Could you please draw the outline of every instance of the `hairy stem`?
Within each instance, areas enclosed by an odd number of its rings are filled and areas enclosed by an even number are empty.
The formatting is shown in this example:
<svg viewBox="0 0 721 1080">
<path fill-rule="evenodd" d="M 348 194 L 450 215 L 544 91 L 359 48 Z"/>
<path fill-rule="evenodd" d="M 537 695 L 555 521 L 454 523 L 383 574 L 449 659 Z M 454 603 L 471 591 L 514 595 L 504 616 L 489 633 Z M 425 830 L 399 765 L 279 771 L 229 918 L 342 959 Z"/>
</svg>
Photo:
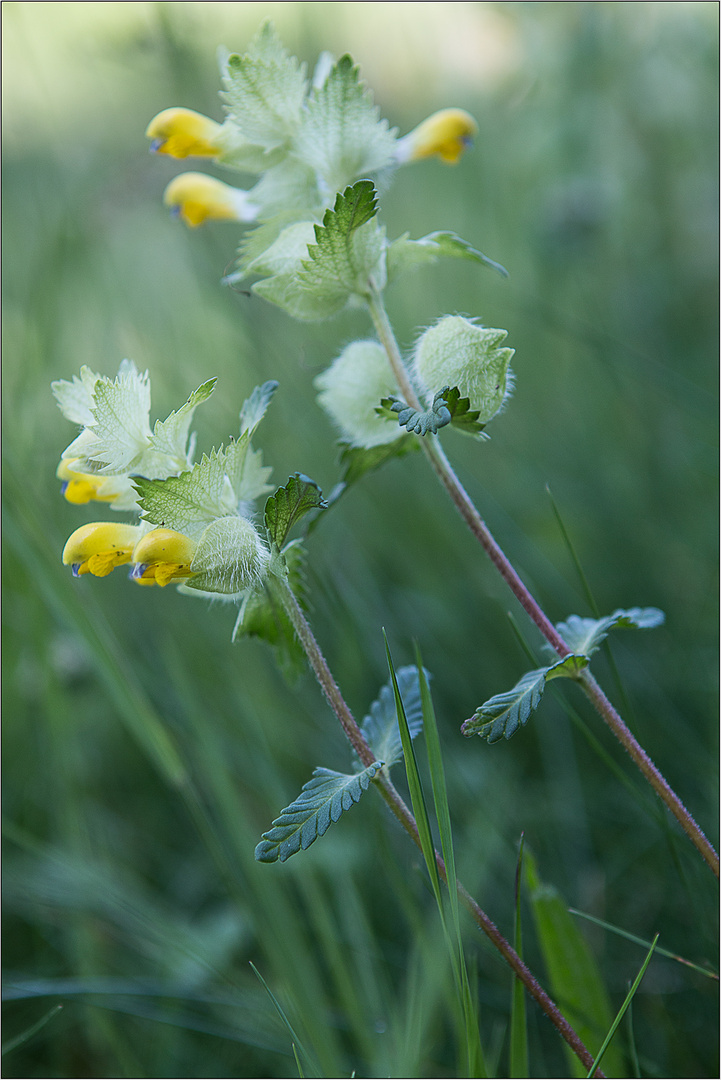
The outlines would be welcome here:
<svg viewBox="0 0 721 1080">
<path fill-rule="evenodd" d="M 373 764 L 376 758 L 359 728 L 330 670 L 323 654 L 292 590 L 284 579 L 277 578 L 279 598 L 291 621 L 311 667 L 320 686 L 353 749 L 365 766 Z M 488 937 L 565 1040 L 588 1070 L 593 1065 L 594 1059 L 567 1020 L 496 926 L 460 882 L 455 881 L 458 896 L 478 926 Z M 374 783 L 387 805 L 420 850 L 422 846 L 415 818 L 394 786 L 385 770 L 381 770 L 374 778 Z M 449 886 L 445 864 L 440 854 L 435 850 L 435 857 L 441 879 Z M 605 1076 L 600 1070 L 595 1070 L 594 1077 Z"/>
<path fill-rule="evenodd" d="M 433 469 L 462 517 L 524 609 L 560 658 L 571 651 L 523 582 L 511 563 L 495 540 L 449 462 L 438 439 L 428 437 L 421 440 L 422 447 Z M 718 878 L 719 874 L 719 857 L 699 826 L 629 729 L 590 673 L 586 671 L 578 680 L 589 700 L 682 827 L 684 831 Z M 368 299 L 369 312 L 398 384 L 408 404 L 419 410 L 423 408 L 402 358 L 380 294 L 376 289 Z"/>
</svg>

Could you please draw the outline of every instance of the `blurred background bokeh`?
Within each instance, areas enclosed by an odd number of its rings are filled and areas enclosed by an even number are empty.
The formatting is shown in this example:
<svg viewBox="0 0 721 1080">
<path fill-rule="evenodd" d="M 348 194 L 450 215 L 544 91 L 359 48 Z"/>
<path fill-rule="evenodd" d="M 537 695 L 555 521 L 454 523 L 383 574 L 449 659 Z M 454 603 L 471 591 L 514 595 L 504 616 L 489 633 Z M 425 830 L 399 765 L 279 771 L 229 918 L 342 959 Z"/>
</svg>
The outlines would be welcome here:
<svg viewBox="0 0 721 1080">
<path fill-rule="evenodd" d="M 453 1075 L 452 1031 L 433 1011 L 433 978 L 425 971 L 425 1048 L 400 1048 L 398 1013 L 421 932 L 435 918 L 414 851 L 371 794 L 309 851 L 280 867 L 254 864 L 253 845 L 319 763 L 345 772 L 351 761 L 336 724 L 310 677 L 288 685 L 261 643 L 230 644 L 233 612 L 165 590 L 134 588 L 121 573 L 74 582 L 59 560 L 64 540 L 89 514 L 61 499 L 54 468 L 73 434 L 50 396 L 50 382 L 89 367 L 112 376 L 124 356 L 152 374 L 153 418 L 165 416 L 203 380 L 217 375 L 220 389 L 196 416 L 200 447 L 207 450 L 235 433 L 241 400 L 265 378 L 281 383 L 258 440 L 278 482 L 301 470 L 330 490 L 339 477 L 333 432 L 314 400 L 311 379 L 369 325 L 360 311 L 320 325 L 300 325 L 260 300 L 220 287 L 239 238 L 233 225 L 186 231 L 160 204 L 164 185 L 187 164 L 149 156 L 143 130 L 158 110 L 178 104 L 221 119 L 216 46 L 241 51 L 268 15 L 288 48 L 311 65 L 321 50 L 353 54 L 387 119 L 404 133 L 435 109 L 457 104 L 478 118 L 477 142 L 456 169 L 431 160 L 401 171 L 382 203 L 389 236 L 450 228 L 508 268 L 509 280 L 462 261 L 420 271 L 389 290 L 388 311 L 404 348 L 441 313 L 464 313 L 508 330 L 517 382 L 514 398 L 482 446 L 451 432 L 444 443 L 491 528 L 553 620 L 591 613 L 548 495 L 550 489 L 601 612 L 638 605 L 663 608 L 664 628 L 613 639 L 614 670 L 600 653 L 597 672 L 648 751 L 714 842 L 717 838 L 717 3 L 569 3 L 7 3 L 3 5 L 4 168 L 3 267 L 5 969 L 7 1077 L 295 1076 L 289 1041 L 248 963 L 252 959 L 319 1052 L 324 1075 Z M 523 831 L 541 871 L 571 905 L 701 964 L 715 958 L 716 904 L 713 877 L 655 803 L 632 764 L 570 685 L 560 696 L 580 714 L 573 719 L 550 691 L 532 722 L 507 745 L 463 740 L 458 727 L 482 700 L 513 685 L 528 666 L 508 612 L 538 656 L 539 641 L 417 455 L 364 479 L 314 531 L 308 545 L 313 625 L 348 701 L 361 717 L 387 678 L 381 627 L 399 664 L 412 662 L 414 638 L 434 679 L 462 879 L 505 933 L 511 933 L 517 844 Z M 716 983 L 664 958 L 654 960 L 633 1006 L 641 1076 L 716 1076 Z M 469 931 L 478 966 L 483 1038 L 503 1054 L 510 988 L 507 968 Z M 617 1008 L 644 951 L 594 926 L 588 935 Z M 565 1068 L 556 1033 L 531 1009 L 532 1076 L 560 1075 Z M 545 976 L 528 924 L 528 960 Z M 365 1037 L 347 1018 L 367 1015 Z"/>
</svg>

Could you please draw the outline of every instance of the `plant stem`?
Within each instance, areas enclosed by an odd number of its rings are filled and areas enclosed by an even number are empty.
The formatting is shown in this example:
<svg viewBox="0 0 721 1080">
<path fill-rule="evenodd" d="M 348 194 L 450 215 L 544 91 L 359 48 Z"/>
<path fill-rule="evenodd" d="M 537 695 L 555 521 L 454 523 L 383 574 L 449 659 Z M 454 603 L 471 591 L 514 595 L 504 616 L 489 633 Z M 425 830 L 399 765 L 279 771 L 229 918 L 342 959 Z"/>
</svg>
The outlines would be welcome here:
<svg viewBox="0 0 721 1080">
<path fill-rule="evenodd" d="M 560 658 L 571 652 L 567 645 L 538 603 L 524 584 L 508 558 L 495 540 L 449 462 L 438 439 L 421 438 L 421 445 L 432 467 L 462 517 L 524 609 Z M 585 670 L 577 680 L 597 711 L 679 823 L 718 879 L 719 875 L 719 857 L 699 826 L 622 719 L 591 674 Z M 375 288 L 367 300 L 370 314 L 380 341 L 385 350 L 392 370 L 407 404 L 419 410 L 423 408 L 404 363 L 380 294 Z"/>
<path fill-rule="evenodd" d="M 359 728 L 331 672 L 309 624 L 287 581 L 276 577 L 278 595 L 291 621 L 321 689 L 339 721 L 348 740 L 363 764 L 368 767 L 377 760 Z M 593 1058 L 577 1034 L 525 964 L 488 916 L 459 881 L 455 882 L 459 898 L 481 930 L 485 933 L 574 1052 L 588 1069 L 593 1065 Z M 392 783 L 386 770 L 382 769 L 376 775 L 373 781 L 386 803 L 418 848 L 422 850 L 416 819 Z M 448 886 L 447 870 L 441 855 L 435 850 L 435 857 L 441 879 Z M 604 1077 L 603 1073 L 598 1069 L 593 1076 Z"/>
</svg>

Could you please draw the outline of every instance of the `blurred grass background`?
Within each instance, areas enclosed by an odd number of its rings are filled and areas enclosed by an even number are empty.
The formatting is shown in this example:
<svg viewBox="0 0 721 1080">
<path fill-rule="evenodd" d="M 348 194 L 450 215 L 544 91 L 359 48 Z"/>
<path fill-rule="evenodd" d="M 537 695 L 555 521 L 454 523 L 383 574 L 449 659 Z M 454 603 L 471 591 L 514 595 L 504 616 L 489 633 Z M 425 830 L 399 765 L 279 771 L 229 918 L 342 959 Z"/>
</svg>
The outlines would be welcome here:
<svg viewBox="0 0 721 1080">
<path fill-rule="evenodd" d="M 715 843 L 717 814 L 717 4 L 702 3 L 570 3 L 4 3 L 4 577 L 5 945 L 7 1077 L 280 1077 L 296 1075 L 289 1039 L 247 961 L 256 963 L 327 1075 L 447 1076 L 459 1069 L 446 1000 L 449 978 L 418 856 L 371 795 L 309 851 L 281 867 L 254 864 L 253 845 L 318 764 L 346 771 L 350 761 L 339 730 L 311 678 L 287 686 L 262 645 L 229 642 L 233 613 L 173 593 L 132 588 L 122 575 L 73 582 L 59 563 L 65 537 L 89 516 L 61 500 L 54 467 L 73 433 L 56 408 L 48 384 L 88 366 L 112 376 L 125 355 L 152 373 L 154 417 L 163 417 L 207 377 L 219 376 L 219 391 L 197 416 L 199 446 L 207 450 L 236 431 L 239 404 L 258 381 L 281 380 L 259 443 L 278 483 L 300 469 L 329 490 L 338 479 L 333 432 L 315 404 L 310 382 L 347 341 L 370 332 L 361 312 L 310 327 L 218 284 L 238 241 L 233 226 L 187 232 L 160 205 L 164 185 L 187 165 L 150 157 L 142 132 L 158 110 L 180 104 L 220 119 L 215 47 L 242 51 L 263 18 L 271 15 L 287 47 L 311 64 L 322 49 L 353 54 L 388 120 L 405 132 L 438 107 L 461 105 L 479 119 L 477 144 L 456 170 L 431 161 L 401 171 L 382 205 L 390 236 L 451 228 L 509 269 L 509 281 L 463 263 L 420 272 L 389 291 L 388 309 L 403 346 L 440 314 L 459 311 L 508 330 L 518 384 L 513 401 L 483 447 L 450 432 L 446 446 L 490 526 L 552 618 L 590 614 L 545 488 L 551 489 L 601 609 L 659 605 L 668 615 L 663 629 L 613 639 L 622 691 L 600 653 L 598 673 L 645 747 Z M 458 727 L 482 700 L 512 685 L 528 666 L 506 614 L 512 610 L 534 650 L 540 645 L 418 456 L 363 480 L 313 534 L 309 551 L 314 627 L 347 699 L 360 718 L 387 678 L 380 627 L 385 626 L 397 665 L 411 661 L 414 637 L 430 670 L 446 759 L 461 878 L 505 933 L 513 933 L 513 878 L 520 834 L 567 903 L 702 964 L 716 959 L 715 882 L 656 804 L 635 769 L 571 686 L 562 695 L 616 766 L 615 773 L 550 692 L 527 729 L 502 746 L 463 740 Z M 654 959 L 633 1005 L 634 1034 L 643 1076 L 717 1076 L 717 983 L 663 958 Z M 477 959 L 482 1038 L 505 1076 L 510 973 L 469 927 L 468 950 Z M 643 950 L 584 923 L 616 1011 L 643 959 Z M 532 1076 L 565 1075 L 560 1042 L 551 1027 L 530 1007 Z M 530 965 L 547 980 L 529 918 L 525 938 Z"/>
</svg>

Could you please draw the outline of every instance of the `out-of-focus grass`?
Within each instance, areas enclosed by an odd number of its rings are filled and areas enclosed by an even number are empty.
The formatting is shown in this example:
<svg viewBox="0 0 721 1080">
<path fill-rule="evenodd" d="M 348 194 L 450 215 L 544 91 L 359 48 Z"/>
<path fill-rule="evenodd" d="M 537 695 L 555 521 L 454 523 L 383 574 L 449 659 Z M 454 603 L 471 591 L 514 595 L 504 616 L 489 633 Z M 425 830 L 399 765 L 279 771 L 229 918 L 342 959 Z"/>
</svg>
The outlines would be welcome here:
<svg viewBox="0 0 721 1080">
<path fill-rule="evenodd" d="M 348 751 L 313 682 L 287 687 L 259 644 L 229 645 L 232 612 L 165 591 L 135 589 L 120 576 L 72 583 L 58 560 L 65 537 L 87 517 L 61 500 L 53 471 L 72 434 L 48 392 L 52 378 L 69 378 L 83 363 L 111 375 L 124 355 L 152 371 L 155 415 L 164 416 L 202 380 L 217 374 L 221 390 L 198 416 L 199 445 L 207 449 L 235 431 L 240 403 L 256 382 L 277 377 L 282 385 L 260 435 L 277 481 L 300 469 L 330 489 L 337 479 L 332 433 L 312 398 L 311 379 L 349 339 L 370 332 L 360 312 L 310 327 L 218 284 L 238 238 L 231 226 L 186 233 L 159 204 L 163 186 L 184 165 L 149 157 L 142 130 L 157 110 L 178 103 L 220 117 L 214 56 L 218 43 L 241 50 L 265 15 L 273 16 L 288 47 L 311 63 L 323 47 L 359 59 L 386 117 L 404 131 L 444 104 L 467 107 L 480 121 L 477 144 L 456 170 L 431 161 L 403 171 L 382 201 L 390 235 L 453 229 L 508 267 L 511 279 L 453 263 L 396 284 L 388 308 L 404 346 L 437 315 L 459 311 L 508 329 L 517 379 L 515 398 L 483 447 L 449 434 L 448 450 L 495 533 L 553 618 L 588 612 L 544 486 L 549 484 L 602 611 L 638 604 L 663 607 L 667 625 L 654 633 L 618 635 L 612 647 L 632 709 L 628 719 L 657 764 L 711 835 L 716 821 L 716 114 L 716 4 L 39 4 L 4 4 L 5 122 L 3 429 L 6 487 L 4 584 L 5 937 L 6 1040 L 31 1030 L 56 1002 L 65 1006 L 6 1059 L 5 1073 L 18 1076 L 288 1076 L 294 1071 L 290 1042 L 247 961 L 257 964 L 325 1075 L 450 1075 L 454 1068 L 452 982 L 418 858 L 370 794 L 311 850 L 282 866 L 258 866 L 251 855 L 257 838 L 319 764 L 346 770 Z M 548 696 L 528 728 L 506 746 L 462 740 L 459 725 L 483 699 L 513 684 L 527 663 L 505 614 L 515 607 L 419 460 L 408 458 L 361 482 L 314 533 L 309 547 L 314 626 L 351 706 L 362 715 L 386 677 L 381 625 L 399 663 L 411 661 L 414 636 L 430 669 L 444 753 L 460 876 L 508 936 L 513 932 L 515 848 L 522 830 L 546 880 L 572 905 L 697 962 L 714 957 L 716 912 L 712 877 L 663 814 L 647 812 L 642 780 L 571 687 L 566 696 L 642 796 L 632 797 Z M 715 1076 L 716 1008 L 712 981 L 655 957 L 634 1002 L 635 1041 L 643 1070 L 653 1075 Z M 483 1047 L 501 1045 L 508 1020 L 509 972 L 467 927 L 467 950 L 477 950 Z M 583 924 L 616 1009 L 644 957 L 622 940 Z M 532 1075 L 559 1075 L 565 1065 L 556 1035 L 528 1008 Z M 153 723 L 169 738 L 183 767 L 173 772 L 146 748 Z M 529 920 L 523 954 L 547 982 Z M 601 657 L 598 675 L 617 693 Z"/>
</svg>

